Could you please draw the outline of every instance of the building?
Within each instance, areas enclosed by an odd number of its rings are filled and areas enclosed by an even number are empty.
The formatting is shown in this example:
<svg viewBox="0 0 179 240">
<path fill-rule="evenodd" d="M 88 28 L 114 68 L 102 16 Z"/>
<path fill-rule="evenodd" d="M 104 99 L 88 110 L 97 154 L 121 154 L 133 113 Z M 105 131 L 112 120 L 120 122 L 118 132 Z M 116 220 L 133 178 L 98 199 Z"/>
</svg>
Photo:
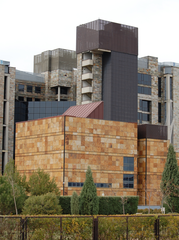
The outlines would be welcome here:
<svg viewBox="0 0 179 240">
<path fill-rule="evenodd" d="M 17 123 L 16 162 L 19 170 L 29 174 L 39 166 L 47 171 L 51 171 L 51 176 L 55 176 L 63 194 L 70 194 L 74 187 L 82 187 L 86 164 L 92 165 L 92 170 L 96 171 L 95 176 L 96 185 L 107 190 L 98 189 L 98 194 L 104 194 L 109 195 L 113 193 L 119 195 L 123 194 L 141 195 L 140 204 L 146 205 L 150 194 L 158 190 L 165 161 L 169 142 L 173 143 L 177 156 L 179 160 L 179 145 L 178 128 L 179 122 L 178 101 L 179 63 L 159 63 L 157 57 L 148 56 L 138 59 L 138 29 L 133 27 L 102 20 L 97 20 L 92 22 L 78 26 L 77 33 L 76 52 L 62 49 L 58 49 L 51 51 L 46 51 L 34 57 L 34 74 L 24 73 L 16 70 L 14 97 L 16 101 L 17 117 L 15 121 L 34 120 L 29 122 Z M 124 171 L 126 163 L 130 165 L 131 160 L 133 164 L 133 171 Z M 129 177 L 133 183 L 133 190 L 126 188 L 124 184 L 129 184 Z M 88 162 L 89 153 L 92 148 L 96 149 L 93 157 Z M 115 168 L 118 173 L 116 177 L 118 184 L 109 177 L 115 174 Z M 132 149 L 126 144 L 132 137 Z M 152 199 L 153 205 L 159 205 L 159 200 Z M 33 155 L 32 152 L 36 153 L 31 162 L 28 157 Z M 83 169 L 80 174 L 79 179 L 76 173 Z M 75 105 L 75 99 L 78 106 L 66 109 Z M 119 186 L 118 193 L 113 190 Z M 4 69 L 0 74 L 4 78 Z M 89 108 L 95 111 L 89 114 Z M 50 162 L 50 153 L 54 158 Z M 26 159 L 22 165 L 22 156 Z M 110 158 L 105 160 L 105 153 Z M 79 164 L 78 159 L 84 160 Z M 6 126 L 2 125 L 3 132 Z M 57 136 L 58 147 L 55 141 Z M 60 107 L 65 113 L 59 111 Z M 33 143 L 32 136 L 36 139 Z M 90 139 L 95 139 L 94 144 Z M 47 148 L 50 143 L 52 148 Z M 99 107 L 102 102 L 103 108 Z M 63 116 L 54 117 L 59 114 Z M 104 164 L 108 170 L 103 168 Z M 48 124 L 50 129 L 46 129 Z M 3 104 L 7 101 L 2 100 Z M 48 160 L 45 155 L 49 156 Z"/>
</svg>

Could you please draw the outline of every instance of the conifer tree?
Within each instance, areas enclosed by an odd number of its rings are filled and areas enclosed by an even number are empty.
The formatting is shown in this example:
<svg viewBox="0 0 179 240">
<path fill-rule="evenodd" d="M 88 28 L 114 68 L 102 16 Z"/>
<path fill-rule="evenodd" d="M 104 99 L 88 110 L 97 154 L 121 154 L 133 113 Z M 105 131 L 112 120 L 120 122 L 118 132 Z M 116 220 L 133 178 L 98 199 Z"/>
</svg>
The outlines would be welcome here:
<svg viewBox="0 0 179 240">
<path fill-rule="evenodd" d="M 74 191 L 71 198 L 71 214 L 74 215 L 78 215 L 79 213 L 79 198 L 77 193 L 75 192 L 77 191 Z"/>
<path fill-rule="evenodd" d="M 167 200 L 168 203 L 173 210 L 174 210 L 174 206 L 172 206 L 174 201 L 175 197 L 179 197 L 179 174 L 178 167 L 177 163 L 176 156 L 173 145 L 171 144 L 170 143 L 167 156 L 167 160 L 165 164 L 164 170 L 162 175 L 161 186 L 161 190 L 163 194 L 163 195 Z"/>
<path fill-rule="evenodd" d="M 92 175 L 91 169 L 88 165 L 88 168 L 86 174 L 86 179 L 83 186 L 80 196 L 80 211 L 82 215 L 97 215 L 99 210 L 99 200 L 97 194 L 96 187 L 94 183 Z"/>
</svg>

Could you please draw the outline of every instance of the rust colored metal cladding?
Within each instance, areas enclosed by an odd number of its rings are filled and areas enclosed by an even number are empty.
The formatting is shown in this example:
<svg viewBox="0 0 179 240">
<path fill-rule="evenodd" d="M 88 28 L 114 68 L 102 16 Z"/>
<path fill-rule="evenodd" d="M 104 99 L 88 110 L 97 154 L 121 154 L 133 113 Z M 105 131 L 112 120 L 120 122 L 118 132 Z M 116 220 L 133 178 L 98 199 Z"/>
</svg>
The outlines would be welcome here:
<svg viewBox="0 0 179 240">
<path fill-rule="evenodd" d="M 103 101 L 98 101 L 100 102 L 96 102 L 88 104 L 81 105 L 75 106 L 70 107 L 69 109 L 64 112 L 62 116 L 72 116 L 86 118 L 99 119 L 103 119 Z"/>
<path fill-rule="evenodd" d="M 154 139 L 167 140 L 167 126 L 155 125 L 147 124 L 143 124 L 145 125 L 139 125 L 138 128 L 138 139 L 147 138 Z"/>
<path fill-rule="evenodd" d="M 124 52 L 129 54 L 138 55 L 138 28 L 121 24 L 111 22 L 99 19 L 98 20 L 84 24 L 81 25 L 77 27 L 76 53 L 79 53 L 88 51 L 92 50 L 96 50 L 100 49 L 104 51 L 106 50 L 109 51 Z"/>
</svg>

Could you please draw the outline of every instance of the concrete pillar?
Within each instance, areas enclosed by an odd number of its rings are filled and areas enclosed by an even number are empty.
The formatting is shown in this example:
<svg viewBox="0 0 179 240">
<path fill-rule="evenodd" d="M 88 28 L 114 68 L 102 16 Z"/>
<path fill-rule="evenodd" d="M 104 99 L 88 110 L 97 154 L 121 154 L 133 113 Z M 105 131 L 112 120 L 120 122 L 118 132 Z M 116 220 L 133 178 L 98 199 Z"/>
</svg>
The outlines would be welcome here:
<svg viewBox="0 0 179 240">
<path fill-rule="evenodd" d="M 170 141 L 171 143 L 171 124 L 172 120 L 171 117 L 171 113 L 172 109 L 171 108 L 171 104 L 172 100 L 170 98 L 170 79 L 171 75 L 167 74 L 165 77 L 166 85 L 165 83 L 166 90 L 165 88 L 166 93 L 166 97 L 165 101 L 166 105 L 166 120 L 165 125 L 167 125 L 168 129 L 168 138 Z"/>
<path fill-rule="evenodd" d="M 58 101 L 60 101 L 60 86 L 58 86 Z"/>
</svg>

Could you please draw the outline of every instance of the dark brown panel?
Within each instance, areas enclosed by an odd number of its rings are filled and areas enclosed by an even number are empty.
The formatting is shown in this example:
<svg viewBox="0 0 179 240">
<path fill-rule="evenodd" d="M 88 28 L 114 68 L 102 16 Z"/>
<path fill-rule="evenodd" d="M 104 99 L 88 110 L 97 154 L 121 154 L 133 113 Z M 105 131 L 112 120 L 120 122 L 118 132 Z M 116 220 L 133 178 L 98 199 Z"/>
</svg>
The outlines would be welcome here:
<svg viewBox="0 0 179 240">
<path fill-rule="evenodd" d="M 109 50 L 113 51 L 126 53 L 136 55 L 138 55 L 138 29 L 134 27 L 116 23 L 106 21 L 99 19 L 98 20 L 85 24 L 81 25 L 77 27 L 77 31 L 76 52 L 78 53 L 99 49 Z"/>
<path fill-rule="evenodd" d="M 156 139 L 167 140 L 167 126 L 155 125 L 147 124 L 143 124 L 145 125 L 138 125 L 138 139 L 148 138 L 152 139 Z"/>
</svg>

